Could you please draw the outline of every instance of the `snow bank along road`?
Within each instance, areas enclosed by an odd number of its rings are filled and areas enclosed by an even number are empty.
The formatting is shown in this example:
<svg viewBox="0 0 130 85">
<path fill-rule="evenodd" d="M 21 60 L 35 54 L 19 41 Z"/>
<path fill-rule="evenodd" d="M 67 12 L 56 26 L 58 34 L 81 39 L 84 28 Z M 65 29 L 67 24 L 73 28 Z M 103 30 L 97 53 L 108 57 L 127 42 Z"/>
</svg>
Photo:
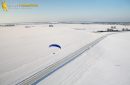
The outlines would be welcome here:
<svg viewBox="0 0 130 85">
<path fill-rule="evenodd" d="M 18 85 L 31 85 L 29 84 L 35 85 L 36 84 L 45 78 L 50 75 L 57 70 L 62 67 L 66 64 L 70 62 L 81 55 L 83 53 L 88 50 L 102 40 L 108 36 L 112 34 L 114 33 L 112 33 L 110 34 L 103 35 L 103 36 L 88 44 L 78 50 L 64 58 L 51 65 L 40 71 L 29 77 L 22 81 L 17 84 Z"/>
</svg>

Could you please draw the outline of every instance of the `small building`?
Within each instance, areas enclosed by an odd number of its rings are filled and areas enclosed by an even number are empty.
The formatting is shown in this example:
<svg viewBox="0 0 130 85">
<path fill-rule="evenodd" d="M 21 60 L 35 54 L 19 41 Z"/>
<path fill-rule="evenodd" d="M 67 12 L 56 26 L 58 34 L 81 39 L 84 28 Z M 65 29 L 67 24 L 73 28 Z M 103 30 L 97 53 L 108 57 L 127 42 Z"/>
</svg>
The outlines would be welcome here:
<svg viewBox="0 0 130 85">
<path fill-rule="evenodd" d="M 54 27 L 51 23 L 49 26 L 50 27 Z"/>
</svg>

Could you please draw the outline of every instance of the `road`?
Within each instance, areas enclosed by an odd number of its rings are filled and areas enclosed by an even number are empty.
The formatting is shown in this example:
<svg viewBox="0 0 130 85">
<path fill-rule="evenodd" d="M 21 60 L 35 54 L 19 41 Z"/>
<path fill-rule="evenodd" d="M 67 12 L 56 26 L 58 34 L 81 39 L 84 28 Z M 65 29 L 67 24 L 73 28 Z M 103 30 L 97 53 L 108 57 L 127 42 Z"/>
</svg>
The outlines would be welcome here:
<svg viewBox="0 0 130 85">
<path fill-rule="evenodd" d="M 114 33 L 111 33 L 111 34 L 107 34 L 103 36 L 88 44 L 76 51 L 64 58 L 51 65 L 40 71 L 25 79 L 17 84 L 18 85 L 35 85 L 41 81 L 42 80 L 49 76 L 56 71 L 61 68 L 65 65 L 72 61 L 78 57 L 80 57 L 80 55 L 81 55 L 88 50 L 94 46 L 102 40 L 108 36 L 112 34 Z"/>
</svg>

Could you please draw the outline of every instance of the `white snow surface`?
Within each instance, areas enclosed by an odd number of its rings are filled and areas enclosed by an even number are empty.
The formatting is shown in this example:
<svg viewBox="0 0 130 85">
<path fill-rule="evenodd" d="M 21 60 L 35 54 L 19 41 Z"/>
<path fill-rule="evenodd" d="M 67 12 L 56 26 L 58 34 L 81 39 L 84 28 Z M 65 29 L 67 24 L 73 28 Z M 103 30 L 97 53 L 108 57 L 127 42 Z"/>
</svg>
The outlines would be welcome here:
<svg viewBox="0 0 130 85">
<path fill-rule="evenodd" d="M 17 25 L 14 27 L 0 27 L 0 85 L 12 85 L 16 84 L 24 79 L 28 78 L 28 77 L 50 65 L 72 53 L 84 46 L 99 38 L 108 33 L 94 33 L 94 31 L 99 30 L 104 30 L 111 27 L 111 25 L 88 24 L 84 25 L 85 24 L 55 24 L 52 28 L 47 24 L 43 24 L 39 25 L 29 25 L 32 27 L 28 28 L 25 28 L 26 25 Z M 92 85 L 108 85 L 126 85 L 130 84 L 129 79 L 130 81 L 129 57 L 130 55 L 128 51 L 130 50 L 130 43 L 129 45 L 130 39 L 129 40 L 130 33 L 125 32 L 127 33 L 122 33 L 113 35 L 107 38 L 97 45 L 90 50 L 86 52 L 81 56 L 57 71 L 38 84 L 41 85 L 87 85 L 85 84 Z M 61 50 L 57 49 L 58 50 L 51 49 L 47 46 L 54 43 L 61 45 L 62 49 Z M 119 25 L 117 25 L 117 28 L 120 29 L 124 27 L 125 26 Z M 54 56 L 53 52 L 57 53 Z"/>
<path fill-rule="evenodd" d="M 36 85 L 130 85 L 130 46 L 130 32 L 125 32 L 127 33 L 121 33 L 112 35 L 108 37 L 99 43 L 91 49 L 83 54 L 79 57 L 73 61 L 57 71 L 47 78 Z"/>
</svg>

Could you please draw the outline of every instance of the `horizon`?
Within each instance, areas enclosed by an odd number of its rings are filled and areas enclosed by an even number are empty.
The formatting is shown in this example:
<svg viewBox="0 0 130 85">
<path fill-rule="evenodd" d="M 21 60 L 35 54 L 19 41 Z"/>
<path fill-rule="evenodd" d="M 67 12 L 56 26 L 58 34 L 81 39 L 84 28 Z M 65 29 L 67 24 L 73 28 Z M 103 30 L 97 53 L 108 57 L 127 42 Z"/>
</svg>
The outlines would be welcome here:
<svg viewBox="0 0 130 85">
<path fill-rule="evenodd" d="M 32 23 L 37 24 L 114 24 L 112 25 L 117 24 L 118 24 L 122 25 L 124 25 L 122 24 L 127 25 L 125 24 L 130 25 L 130 22 L 86 22 L 88 21 L 82 22 L 83 21 L 79 22 L 73 22 L 69 21 L 71 22 L 67 21 L 69 22 L 64 21 L 56 22 L 49 22 L 45 21 L 47 22 L 15 22 L 11 23 L 13 22 L 5 23 L 0 23 L 0 25 L 9 25 L 13 24 L 11 25 L 15 24 L 13 25 L 20 24 L 34 24 Z"/>
</svg>

